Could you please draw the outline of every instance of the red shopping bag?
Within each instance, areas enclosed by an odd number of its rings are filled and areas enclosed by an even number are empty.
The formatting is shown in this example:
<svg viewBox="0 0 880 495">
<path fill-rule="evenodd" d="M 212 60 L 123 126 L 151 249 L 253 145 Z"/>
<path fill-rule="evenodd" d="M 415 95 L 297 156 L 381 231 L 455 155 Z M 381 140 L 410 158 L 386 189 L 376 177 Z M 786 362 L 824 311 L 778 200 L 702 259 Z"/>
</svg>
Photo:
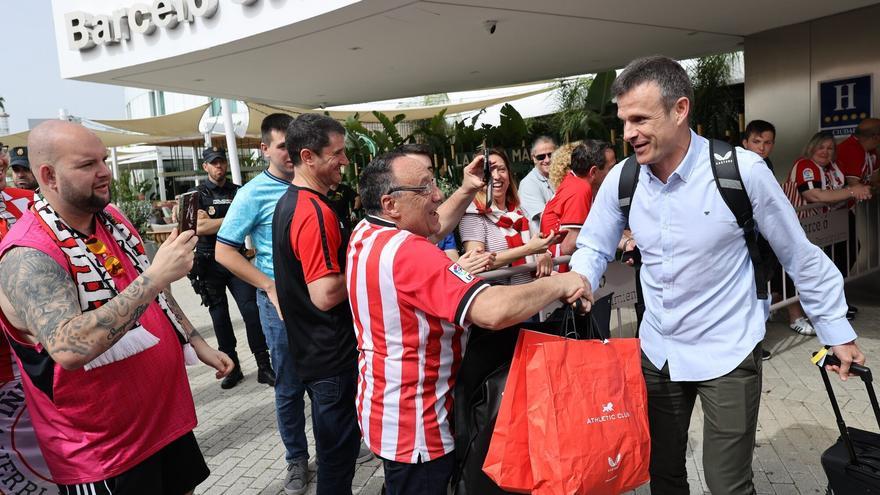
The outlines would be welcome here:
<svg viewBox="0 0 880 495">
<path fill-rule="evenodd" d="M 641 369 L 639 339 L 612 339 L 607 341 L 567 340 L 530 345 L 525 351 L 529 456 L 534 483 L 532 494 L 563 494 L 616 495 L 640 486 L 649 480 L 650 439 L 647 411 L 647 392 Z"/>
<path fill-rule="evenodd" d="M 530 493 L 534 485 L 529 457 L 529 440 L 526 413 L 527 408 L 526 385 L 526 368 L 525 351 L 528 346 L 539 343 L 566 340 L 562 337 L 526 330 L 521 330 L 517 341 L 488 451 L 483 466 L 483 471 L 501 488 L 507 491 L 522 493 Z"/>
</svg>

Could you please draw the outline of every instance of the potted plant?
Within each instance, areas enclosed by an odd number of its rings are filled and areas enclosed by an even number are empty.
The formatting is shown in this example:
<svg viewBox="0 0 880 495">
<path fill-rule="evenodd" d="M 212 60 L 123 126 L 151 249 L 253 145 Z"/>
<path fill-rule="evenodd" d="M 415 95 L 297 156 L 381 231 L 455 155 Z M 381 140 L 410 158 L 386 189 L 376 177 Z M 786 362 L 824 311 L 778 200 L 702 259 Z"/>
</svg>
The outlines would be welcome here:
<svg viewBox="0 0 880 495">
<path fill-rule="evenodd" d="M 149 182 L 133 182 L 130 171 L 121 171 L 118 180 L 111 181 L 111 200 L 135 227 L 143 240 L 148 259 L 152 259 L 158 249 L 158 244 L 147 236 L 150 226 L 150 217 L 152 213 L 152 205 L 149 201 L 142 199 L 152 186 Z"/>
</svg>

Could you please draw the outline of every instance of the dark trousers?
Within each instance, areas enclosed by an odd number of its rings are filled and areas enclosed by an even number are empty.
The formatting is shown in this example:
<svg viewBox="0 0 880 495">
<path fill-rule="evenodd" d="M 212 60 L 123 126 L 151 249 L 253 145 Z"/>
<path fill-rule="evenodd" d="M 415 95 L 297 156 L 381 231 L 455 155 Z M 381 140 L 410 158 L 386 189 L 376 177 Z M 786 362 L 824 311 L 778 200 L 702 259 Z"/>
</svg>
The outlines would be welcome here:
<svg viewBox="0 0 880 495">
<path fill-rule="evenodd" d="M 650 462 L 651 492 L 655 494 L 676 495 L 689 493 L 685 460 L 688 437 L 688 429 L 696 397 L 700 397 L 704 415 L 703 446 L 703 461 L 707 485 L 713 495 L 754 495 L 752 464 L 762 380 L 761 343 L 730 373 L 715 379 L 698 382 L 671 382 L 667 362 L 660 371 L 642 354 L 642 366 L 648 393 L 648 406 L 651 440 L 651 458 Z"/>
<path fill-rule="evenodd" d="M 383 459 L 386 495 L 446 495 L 448 486 L 455 466 L 455 454 L 448 454 L 440 458 L 434 460 L 412 464 Z"/>
<path fill-rule="evenodd" d="M 256 301 L 256 289 L 235 276 L 224 267 L 212 259 L 201 262 L 208 263 L 203 272 L 203 280 L 212 294 L 208 308 L 218 342 L 218 349 L 226 354 L 238 365 L 238 360 L 236 349 L 237 342 L 231 321 L 226 291 L 227 287 L 232 295 L 244 320 L 249 348 L 254 355 L 267 352 L 268 348 L 261 324 Z"/>
<path fill-rule="evenodd" d="M 357 381 L 357 371 L 353 370 L 330 377 L 303 382 L 311 400 L 313 431 L 318 464 L 317 477 L 317 495 L 350 495 L 360 443 L 360 430 L 357 422 L 355 401 Z"/>
</svg>

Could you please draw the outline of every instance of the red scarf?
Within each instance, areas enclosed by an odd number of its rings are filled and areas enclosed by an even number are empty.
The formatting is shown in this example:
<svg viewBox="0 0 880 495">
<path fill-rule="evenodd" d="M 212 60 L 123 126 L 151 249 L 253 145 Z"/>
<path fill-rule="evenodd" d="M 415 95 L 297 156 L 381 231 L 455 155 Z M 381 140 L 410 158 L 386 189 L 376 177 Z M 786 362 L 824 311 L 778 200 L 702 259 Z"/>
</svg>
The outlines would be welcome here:
<svg viewBox="0 0 880 495">
<path fill-rule="evenodd" d="M 473 202 L 468 208 L 466 212 L 485 216 L 491 222 L 498 227 L 504 236 L 509 250 L 524 245 L 529 241 L 531 237 L 528 220 L 521 209 L 510 204 L 507 207 L 507 211 L 500 210 L 492 207 L 487 208 L 483 205 Z M 520 258 L 512 262 L 510 266 L 524 265 L 527 261 L 534 261 L 532 254 L 523 258 Z"/>
</svg>

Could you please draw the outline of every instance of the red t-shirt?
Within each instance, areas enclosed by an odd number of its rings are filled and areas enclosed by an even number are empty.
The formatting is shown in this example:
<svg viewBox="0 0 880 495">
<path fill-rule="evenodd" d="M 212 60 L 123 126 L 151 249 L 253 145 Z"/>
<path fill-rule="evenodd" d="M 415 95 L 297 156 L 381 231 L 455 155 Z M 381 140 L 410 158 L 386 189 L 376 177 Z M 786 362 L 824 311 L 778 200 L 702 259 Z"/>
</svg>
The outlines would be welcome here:
<svg viewBox="0 0 880 495">
<path fill-rule="evenodd" d="M 453 390 L 467 340 L 465 316 L 470 305 L 480 290 L 488 287 L 487 283 L 470 275 L 425 238 L 396 228 L 394 224 L 382 219 L 368 217 L 354 229 L 348 251 L 346 268 L 349 297 L 357 335 L 359 380 L 357 396 L 357 414 L 365 442 L 372 451 L 383 458 L 405 463 L 434 460 L 453 451 L 454 443 L 451 423 Z"/>
<path fill-rule="evenodd" d="M 560 184 L 555 194 L 547 204 L 541 218 L 541 232 L 546 235 L 552 230 L 557 232 L 561 229 L 568 228 L 580 229 L 588 216 L 591 206 L 593 197 L 590 183 L 584 179 L 569 173 Z"/>
<path fill-rule="evenodd" d="M 877 161 L 877 154 L 876 149 L 868 152 L 864 149 L 856 138 L 851 135 L 837 146 L 836 153 L 836 162 L 846 177 L 855 177 L 864 182 L 866 182 L 875 169 Z"/>
<path fill-rule="evenodd" d="M 309 190 L 301 190 L 299 198 L 301 205 L 291 220 L 289 237 L 291 250 L 302 265 L 303 274 L 306 285 L 328 275 L 341 272 L 338 256 L 342 243 L 342 234 L 335 214 L 330 206 Z"/>
</svg>

